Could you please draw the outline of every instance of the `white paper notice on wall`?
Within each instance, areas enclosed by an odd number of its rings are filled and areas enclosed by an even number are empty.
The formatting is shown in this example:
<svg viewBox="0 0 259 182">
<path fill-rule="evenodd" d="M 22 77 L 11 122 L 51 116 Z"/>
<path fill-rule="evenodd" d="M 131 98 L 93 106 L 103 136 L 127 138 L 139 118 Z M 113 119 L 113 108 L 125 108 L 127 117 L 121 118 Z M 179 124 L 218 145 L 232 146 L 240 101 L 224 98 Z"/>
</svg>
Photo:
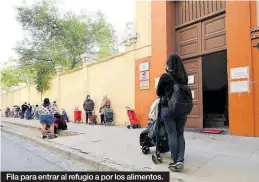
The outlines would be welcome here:
<svg viewBox="0 0 259 182">
<path fill-rule="evenodd" d="M 149 80 L 145 80 L 147 81 L 141 81 L 140 84 L 140 88 L 141 90 L 145 90 L 149 89 Z"/>
<path fill-rule="evenodd" d="M 237 67 L 239 68 L 234 68 L 230 69 L 230 75 L 231 79 L 244 79 L 249 78 L 249 67 Z"/>
<path fill-rule="evenodd" d="M 249 92 L 249 81 L 233 81 L 235 82 L 231 82 L 230 85 L 230 93 L 236 93 Z"/>
<path fill-rule="evenodd" d="M 192 95 L 192 99 L 194 99 L 194 90 L 191 91 Z"/>
<path fill-rule="evenodd" d="M 143 71 L 148 71 L 149 69 L 149 62 L 143 62 L 145 63 L 140 63 L 140 69 L 139 67 L 141 73 Z"/>
<path fill-rule="evenodd" d="M 188 78 L 188 84 L 194 84 L 194 75 L 189 75 Z"/>
<path fill-rule="evenodd" d="M 142 71 L 144 72 L 140 72 L 140 79 L 141 81 L 148 80 L 149 80 L 149 71 Z"/>
<path fill-rule="evenodd" d="M 160 78 L 155 78 L 155 88 L 157 88 L 159 81 Z"/>
</svg>

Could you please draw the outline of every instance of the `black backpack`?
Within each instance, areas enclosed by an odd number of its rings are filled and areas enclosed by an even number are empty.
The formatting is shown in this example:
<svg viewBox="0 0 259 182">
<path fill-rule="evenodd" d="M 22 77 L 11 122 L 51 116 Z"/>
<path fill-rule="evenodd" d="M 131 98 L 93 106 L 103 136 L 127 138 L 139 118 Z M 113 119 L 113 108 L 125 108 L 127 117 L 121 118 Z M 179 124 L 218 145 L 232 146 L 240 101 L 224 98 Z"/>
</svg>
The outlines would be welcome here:
<svg viewBox="0 0 259 182">
<path fill-rule="evenodd" d="M 180 84 L 176 82 L 172 75 L 168 74 L 169 77 L 175 82 L 174 87 L 174 91 L 171 96 L 172 97 L 168 98 L 168 105 L 171 111 L 177 115 L 184 116 L 186 116 L 190 114 L 192 110 L 193 107 L 192 96 L 191 90 L 189 86 L 184 84 Z"/>
</svg>

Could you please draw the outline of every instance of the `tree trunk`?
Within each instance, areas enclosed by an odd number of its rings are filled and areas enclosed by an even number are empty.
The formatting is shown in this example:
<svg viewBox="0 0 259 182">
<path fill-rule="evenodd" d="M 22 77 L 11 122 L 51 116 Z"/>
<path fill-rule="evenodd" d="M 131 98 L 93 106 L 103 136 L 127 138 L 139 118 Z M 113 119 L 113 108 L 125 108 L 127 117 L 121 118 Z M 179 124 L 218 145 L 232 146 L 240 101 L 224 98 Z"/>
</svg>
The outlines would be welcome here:
<svg viewBox="0 0 259 182">
<path fill-rule="evenodd" d="M 43 96 L 42 92 L 40 92 L 41 98 L 41 104 L 43 101 L 42 100 L 42 96 Z"/>
</svg>

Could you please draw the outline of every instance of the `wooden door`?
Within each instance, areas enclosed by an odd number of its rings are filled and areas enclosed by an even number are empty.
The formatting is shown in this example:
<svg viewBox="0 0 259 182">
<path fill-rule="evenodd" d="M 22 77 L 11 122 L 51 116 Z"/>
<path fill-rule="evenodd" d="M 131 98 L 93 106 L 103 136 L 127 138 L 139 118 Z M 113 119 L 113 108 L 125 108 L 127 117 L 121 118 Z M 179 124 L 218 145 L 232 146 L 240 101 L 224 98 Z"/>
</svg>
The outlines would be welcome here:
<svg viewBox="0 0 259 182">
<path fill-rule="evenodd" d="M 193 109 L 191 113 L 188 117 L 188 119 L 186 125 L 187 128 L 197 128 L 202 129 L 203 127 L 203 113 L 202 84 L 202 66 L 201 57 L 197 57 L 199 58 L 195 58 L 183 61 L 186 71 L 188 75 L 188 79 L 189 85 L 192 91 L 193 97 Z"/>
<path fill-rule="evenodd" d="M 201 55 L 201 23 L 197 23 L 195 24 L 181 29 L 176 31 L 176 51 L 179 56 L 183 59 L 184 59 Z"/>
</svg>

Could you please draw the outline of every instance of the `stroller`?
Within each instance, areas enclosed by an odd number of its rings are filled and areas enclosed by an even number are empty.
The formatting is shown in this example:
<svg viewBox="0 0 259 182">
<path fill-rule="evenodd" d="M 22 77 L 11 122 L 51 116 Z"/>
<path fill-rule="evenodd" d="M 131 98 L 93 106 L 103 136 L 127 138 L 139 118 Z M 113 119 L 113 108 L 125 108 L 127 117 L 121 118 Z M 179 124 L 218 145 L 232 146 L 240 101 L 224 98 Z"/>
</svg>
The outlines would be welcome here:
<svg viewBox="0 0 259 182">
<path fill-rule="evenodd" d="M 133 129 L 137 128 L 141 128 L 141 127 L 138 120 L 137 120 L 135 111 L 128 107 L 128 106 L 126 107 L 127 111 L 128 117 L 130 121 L 130 125 L 127 126 L 128 130 L 129 129 L 132 127 Z"/>
<path fill-rule="evenodd" d="M 156 147 L 156 153 L 152 155 L 152 161 L 156 164 L 164 162 L 160 154 L 163 153 L 165 153 L 169 151 L 168 138 L 164 123 L 161 119 L 160 116 L 160 105 L 159 103 L 158 110 L 158 116 L 156 120 L 154 121 L 153 122 L 151 127 L 141 132 L 139 141 L 140 143 L 141 149 L 143 154 L 147 154 L 150 153 L 150 147 Z"/>
<path fill-rule="evenodd" d="M 114 120 L 114 114 L 112 109 L 108 108 L 106 110 L 105 108 L 104 115 L 104 121 L 106 126 L 108 125 L 112 125 L 111 124 Z"/>
</svg>

